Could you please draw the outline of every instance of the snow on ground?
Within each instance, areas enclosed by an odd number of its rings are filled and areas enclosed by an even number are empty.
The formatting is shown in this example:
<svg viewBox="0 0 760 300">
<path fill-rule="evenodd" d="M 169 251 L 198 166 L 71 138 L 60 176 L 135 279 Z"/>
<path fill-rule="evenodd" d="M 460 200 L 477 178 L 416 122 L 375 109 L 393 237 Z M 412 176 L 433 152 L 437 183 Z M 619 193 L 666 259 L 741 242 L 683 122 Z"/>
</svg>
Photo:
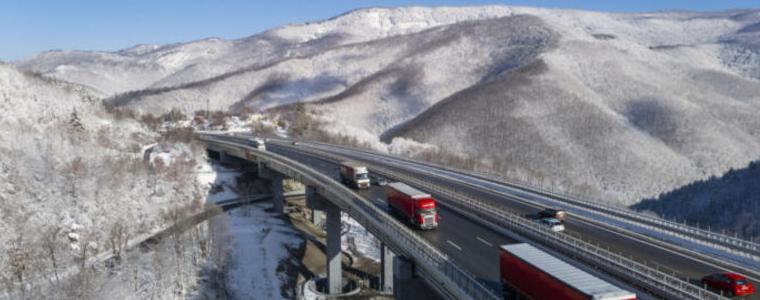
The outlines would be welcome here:
<svg viewBox="0 0 760 300">
<path fill-rule="evenodd" d="M 233 169 L 230 169 L 218 164 L 204 162 L 199 164 L 195 171 L 197 180 L 201 187 L 206 188 L 213 189 L 213 186 L 219 186 L 224 188 L 217 192 L 209 192 L 205 202 L 209 203 L 215 203 L 221 201 L 232 199 L 237 197 L 237 195 L 231 188 L 235 186 L 235 180 L 241 173 Z"/>
<path fill-rule="evenodd" d="M 158 165 L 165 166 L 169 166 L 178 161 L 184 163 L 190 163 L 194 157 L 191 149 L 186 144 L 171 144 L 165 143 L 163 144 L 155 144 L 146 148 L 150 149 L 148 153 L 149 157 L 148 161 L 154 167 Z"/>
<path fill-rule="evenodd" d="M 228 222 L 230 230 L 230 257 L 225 286 L 234 299 L 273 299 L 294 298 L 291 294 L 281 295 L 281 291 L 287 293 L 292 290 L 282 288 L 292 279 L 282 272 L 281 264 L 291 257 L 291 251 L 299 247 L 303 240 L 295 229 L 275 214 L 266 211 L 271 205 L 267 203 L 259 203 L 247 208 L 236 209 L 231 211 L 226 215 L 221 215 L 215 218 L 213 222 Z"/>
<path fill-rule="evenodd" d="M 342 213 L 341 217 L 343 230 L 341 247 L 343 251 L 346 251 L 355 255 L 371 259 L 375 261 L 380 261 L 380 241 L 378 240 L 360 224 L 346 213 Z"/>
<path fill-rule="evenodd" d="M 268 202 L 264 202 L 232 210 L 211 219 L 214 234 L 223 234 L 223 237 L 215 236 L 226 242 L 227 255 L 224 287 L 232 299 L 286 299 L 293 298 L 292 289 L 282 288 L 294 281 L 282 271 L 282 264 L 292 257 L 291 251 L 299 247 L 303 240 L 295 229 L 279 216 L 266 211 L 272 205 Z M 223 188 L 222 191 L 208 193 L 207 202 L 213 203 L 238 197 L 233 189 L 240 172 L 216 164 L 205 163 L 196 171 L 199 184 L 210 187 L 214 185 Z"/>
</svg>

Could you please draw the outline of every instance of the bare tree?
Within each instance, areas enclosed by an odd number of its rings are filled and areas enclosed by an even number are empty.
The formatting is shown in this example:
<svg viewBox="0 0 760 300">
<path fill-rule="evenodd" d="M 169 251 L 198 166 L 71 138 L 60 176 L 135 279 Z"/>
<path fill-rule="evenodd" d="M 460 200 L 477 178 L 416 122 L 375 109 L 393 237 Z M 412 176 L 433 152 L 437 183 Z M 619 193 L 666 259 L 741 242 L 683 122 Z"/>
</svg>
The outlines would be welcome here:
<svg viewBox="0 0 760 300">
<path fill-rule="evenodd" d="M 204 229 L 207 222 L 205 222 L 194 227 L 191 231 L 192 239 L 195 245 L 195 249 L 193 252 L 193 265 L 198 266 L 208 255 L 208 248 L 209 244 L 208 237 Z"/>
<path fill-rule="evenodd" d="M 220 128 L 218 129 L 226 130 L 227 128 L 227 119 L 230 115 L 226 113 L 221 111 L 215 111 L 211 117 L 211 123 L 210 125 L 215 128 Z"/>
<path fill-rule="evenodd" d="M 77 111 L 74 109 L 71 114 L 68 123 L 69 121 L 69 126 L 75 131 L 83 131 L 84 127 L 79 116 Z"/>
<path fill-rule="evenodd" d="M 152 114 L 148 113 L 149 114 L 142 115 L 140 121 L 147 126 L 149 129 L 156 130 L 160 127 L 161 121 L 160 119 Z"/>
<path fill-rule="evenodd" d="M 175 283 L 176 287 L 181 290 L 182 288 L 182 272 L 181 263 L 184 259 L 184 254 L 185 250 L 183 241 L 182 240 L 182 228 L 175 228 L 170 235 L 174 252 L 175 264 L 177 275 L 177 279 Z M 193 205 L 192 204 L 185 206 L 178 205 L 171 208 L 164 214 L 164 218 L 176 227 L 180 225 L 183 220 L 188 217 L 192 209 Z"/>
<path fill-rule="evenodd" d="M 228 247 L 230 236 L 229 220 L 225 218 L 227 214 L 222 214 L 217 217 L 212 219 L 210 224 L 212 232 L 211 245 L 211 254 L 212 267 L 211 284 L 216 286 L 217 290 L 225 291 L 225 294 L 227 290 L 225 287 L 225 275 L 228 267 L 228 262 L 230 254 Z"/>
<path fill-rule="evenodd" d="M 88 260 L 97 250 L 97 244 L 86 237 L 80 237 L 78 253 L 75 257 L 79 267 L 79 270 L 76 276 L 68 287 L 73 294 L 72 297 L 79 299 L 89 299 L 93 297 L 94 290 L 93 275 L 94 270 L 88 269 Z"/>
<path fill-rule="evenodd" d="M 129 238 L 129 232 L 127 227 L 122 220 L 117 220 L 112 226 L 108 236 L 109 245 L 111 249 L 113 256 L 114 261 L 118 264 L 122 262 L 123 258 L 122 254 L 127 245 Z"/>
<path fill-rule="evenodd" d="M 15 280 L 18 282 L 21 292 L 21 299 L 25 299 L 25 291 L 24 282 L 30 268 L 31 252 L 23 242 L 23 238 L 19 237 L 13 242 L 7 250 L 8 263 L 10 268 L 10 272 Z"/>
<path fill-rule="evenodd" d="M 77 201 L 80 195 L 79 194 L 81 181 L 81 177 L 85 175 L 86 171 L 86 165 L 84 161 L 81 157 L 76 157 L 66 166 L 65 171 L 69 186 L 69 191 L 70 195 L 74 201 Z"/>
<path fill-rule="evenodd" d="M 159 173 L 163 172 L 166 167 L 166 165 L 162 159 L 155 159 L 152 163 L 152 168 L 150 168 L 147 180 L 148 187 L 151 189 L 151 195 L 156 195 L 158 186 L 159 177 Z"/>
<path fill-rule="evenodd" d="M 307 106 L 303 103 L 298 103 L 295 108 L 292 119 L 292 123 L 289 128 L 293 136 L 298 137 L 303 137 L 308 135 L 309 131 L 311 131 L 315 125 L 315 122 L 312 118 L 307 111 Z"/>
<path fill-rule="evenodd" d="M 51 264 L 53 271 L 56 285 L 60 283 L 60 280 L 58 272 L 59 256 L 58 258 L 59 250 L 61 245 L 58 239 L 60 235 L 62 228 L 56 225 L 52 225 L 45 230 L 42 235 L 42 247 L 46 253 Z"/>
<path fill-rule="evenodd" d="M 271 134 L 274 132 L 274 128 L 272 126 L 268 126 L 263 124 L 259 122 L 252 122 L 249 127 L 251 132 L 258 135 L 264 135 Z"/>
</svg>

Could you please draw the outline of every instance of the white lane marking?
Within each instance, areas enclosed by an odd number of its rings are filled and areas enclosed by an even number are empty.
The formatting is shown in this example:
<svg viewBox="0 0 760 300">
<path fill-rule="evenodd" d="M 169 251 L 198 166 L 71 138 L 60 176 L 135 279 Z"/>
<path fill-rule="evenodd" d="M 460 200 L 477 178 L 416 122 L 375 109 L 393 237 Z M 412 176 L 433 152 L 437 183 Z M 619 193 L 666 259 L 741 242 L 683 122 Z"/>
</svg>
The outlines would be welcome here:
<svg viewBox="0 0 760 300">
<path fill-rule="evenodd" d="M 333 146 L 331 147 L 315 144 L 304 146 L 316 149 L 318 151 L 325 151 L 353 157 L 358 153 L 370 160 L 383 164 L 383 163 L 400 168 L 421 168 L 425 170 L 428 175 L 440 175 L 439 178 L 464 183 L 482 191 L 491 194 L 501 197 L 513 195 L 520 198 L 515 202 L 538 208 L 543 207 L 539 205 L 550 203 L 564 203 L 544 197 L 539 197 L 536 202 L 535 194 L 516 191 L 514 188 L 508 187 L 503 191 L 503 184 L 498 184 L 494 187 L 488 181 L 475 178 L 465 175 L 458 175 L 449 171 L 431 168 L 417 162 L 389 161 L 393 159 L 399 160 L 393 157 L 366 152 L 360 152 L 356 150 L 348 150 Z M 668 246 L 666 247 L 646 240 L 648 237 L 640 233 L 632 231 L 625 233 L 620 233 L 617 230 L 626 228 L 618 227 L 610 228 L 607 226 L 600 226 L 589 220 L 580 220 L 595 228 L 641 243 L 663 250 L 668 253 L 672 254 L 719 269 L 725 268 L 710 262 L 696 258 L 688 254 L 682 253 L 681 251 L 668 249 L 671 248 L 688 250 L 666 241 L 662 242 Z M 743 269 L 734 263 L 727 263 L 731 267 Z M 760 281 L 760 278 L 755 278 L 744 275 L 752 280 Z M 440 174 L 439 172 L 444 172 L 451 175 Z M 704 254 L 704 256 L 711 257 L 710 255 Z M 533 201 L 525 199 L 534 199 Z M 701 253 L 696 251 L 691 252 Z"/>
<path fill-rule="evenodd" d="M 448 245 L 449 244 L 460 251 L 462 250 L 462 248 L 456 244 L 449 240 L 447 240 Z"/>
<path fill-rule="evenodd" d="M 479 241 L 489 246 L 489 247 L 493 247 L 493 244 L 484 239 L 480 237 L 476 237 Z"/>
</svg>

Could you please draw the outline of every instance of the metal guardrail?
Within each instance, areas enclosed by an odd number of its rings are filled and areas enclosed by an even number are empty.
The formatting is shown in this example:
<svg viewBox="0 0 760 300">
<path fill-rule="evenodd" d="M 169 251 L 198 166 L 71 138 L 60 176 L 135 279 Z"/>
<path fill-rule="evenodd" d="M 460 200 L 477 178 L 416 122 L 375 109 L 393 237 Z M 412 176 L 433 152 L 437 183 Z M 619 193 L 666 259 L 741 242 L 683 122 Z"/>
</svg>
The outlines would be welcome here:
<svg viewBox="0 0 760 300">
<path fill-rule="evenodd" d="M 259 151 L 253 148 L 233 142 L 214 138 L 213 136 L 201 135 L 201 139 L 214 144 L 228 150 L 228 154 L 247 159 L 257 159 L 260 163 L 264 163 L 267 167 L 308 185 L 316 187 L 319 193 L 346 212 L 375 236 L 392 248 L 395 253 L 411 258 L 429 283 L 444 296 L 450 299 L 499 299 L 500 297 L 480 283 L 471 275 L 458 266 L 443 253 L 399 222 L 348 188 L 329 177 L 307 166 L 283 156 L 264 151 Z"/>
<path fill-rule="evenodd" d="M 583 200 L 577 197 L 560 194 L 552 191 L 509 180 L 495 180 L 487 177 L 487 174 L 473 172 L 455 168 L 445 167 L 435 164 L 407 158 L 393 157 L 399 160 L 458 173 L 494 183 L 500 184 L 545 196 L 555 200 L 560 201 L 599 213 L 603 213 L 618 220 L 677 237 L 722 250 L 740 256 L 760 261 L 760 244 L 744 239 L 727 235 L 680 223 L 644 215 L 632 211 L 598 202 Z M 333 147 L 375 155 L 383 155 L 383 154 L 361 149 L 357 149 L 339 145 L 333 145 L 316 142 L 308 142 L 310 143 Z"/>
<path fill-rule="evenodd" d="M 674 276 L 670 275 L 578 238 L 566 234 L 556 233 L 536 223 L 491 204 L 473 198 L 469 196 L 414 177 L 405 175 L 373 164 L 367 164 L 372 171 L 380 174 L 427 190 L 446 195 L 452 201 L 445 203 L 459 210 L 474 214 L 494 225 L 494 229 L 508 230 L 549 247 L 554 250 L 601 269 L 606 272 L 624 280 L 629 283 L 669 299 L 726 299 L 719 295 Z M 327 157 L 334 161 L 340 161 L 346 159 L 337 155 L 318 150 L 309 150 L 317 152 L 320 156 Z"/>
<path fill-rule="evenodd" d="M 608 205 L 602 205 L 589 201 L 566 195 L 562 195 L 548 190 L 507 182 L 503 183 L 509 185 L 573 204 L 588 209 L 592 209 L 598 212 L 602 212 L 614 217 L 619 220 L 626 221 L 633 221 L 638 222 L 638 225 L 655 231 L 668 234 L 701 244 L 724 250 L 737 255 L 755 260 L 760 262 L 760 244 L 743 239 L 671 221 L 644 215 L 631 211 Z"/>
</svg>

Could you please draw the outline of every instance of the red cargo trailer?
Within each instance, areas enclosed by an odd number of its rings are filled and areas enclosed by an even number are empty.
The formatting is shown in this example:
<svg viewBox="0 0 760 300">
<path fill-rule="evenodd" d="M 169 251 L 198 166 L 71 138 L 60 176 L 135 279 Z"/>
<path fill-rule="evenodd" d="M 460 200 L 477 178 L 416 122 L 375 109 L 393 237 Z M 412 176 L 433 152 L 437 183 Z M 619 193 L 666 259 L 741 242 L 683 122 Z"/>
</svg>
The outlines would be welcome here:
<svg viewBox="0 0 760 300">
<path fill-rule="evenodd" d="M 636 299 L 636 294 L 622 289 L 528 244 L 522 244 L 504 245 L 500 247 L 499 256 L 501 283 L 505 290 L 504 296 L 516 293 L 529 299 L 575 299 L 580 300 L 584 299 L 605 300 L 631 300 Z"/>
<path fill-rule="evenodd" d="M 438 227 L 438 216 L 435 202 L 431 195 L 420 191 L 401 182 L 396 182 L 385 185 L 386 200 L 388 205 L 392 211 L 408 219 L 411 224 L 423 229 L 430 229 Z"/>
</svg>

